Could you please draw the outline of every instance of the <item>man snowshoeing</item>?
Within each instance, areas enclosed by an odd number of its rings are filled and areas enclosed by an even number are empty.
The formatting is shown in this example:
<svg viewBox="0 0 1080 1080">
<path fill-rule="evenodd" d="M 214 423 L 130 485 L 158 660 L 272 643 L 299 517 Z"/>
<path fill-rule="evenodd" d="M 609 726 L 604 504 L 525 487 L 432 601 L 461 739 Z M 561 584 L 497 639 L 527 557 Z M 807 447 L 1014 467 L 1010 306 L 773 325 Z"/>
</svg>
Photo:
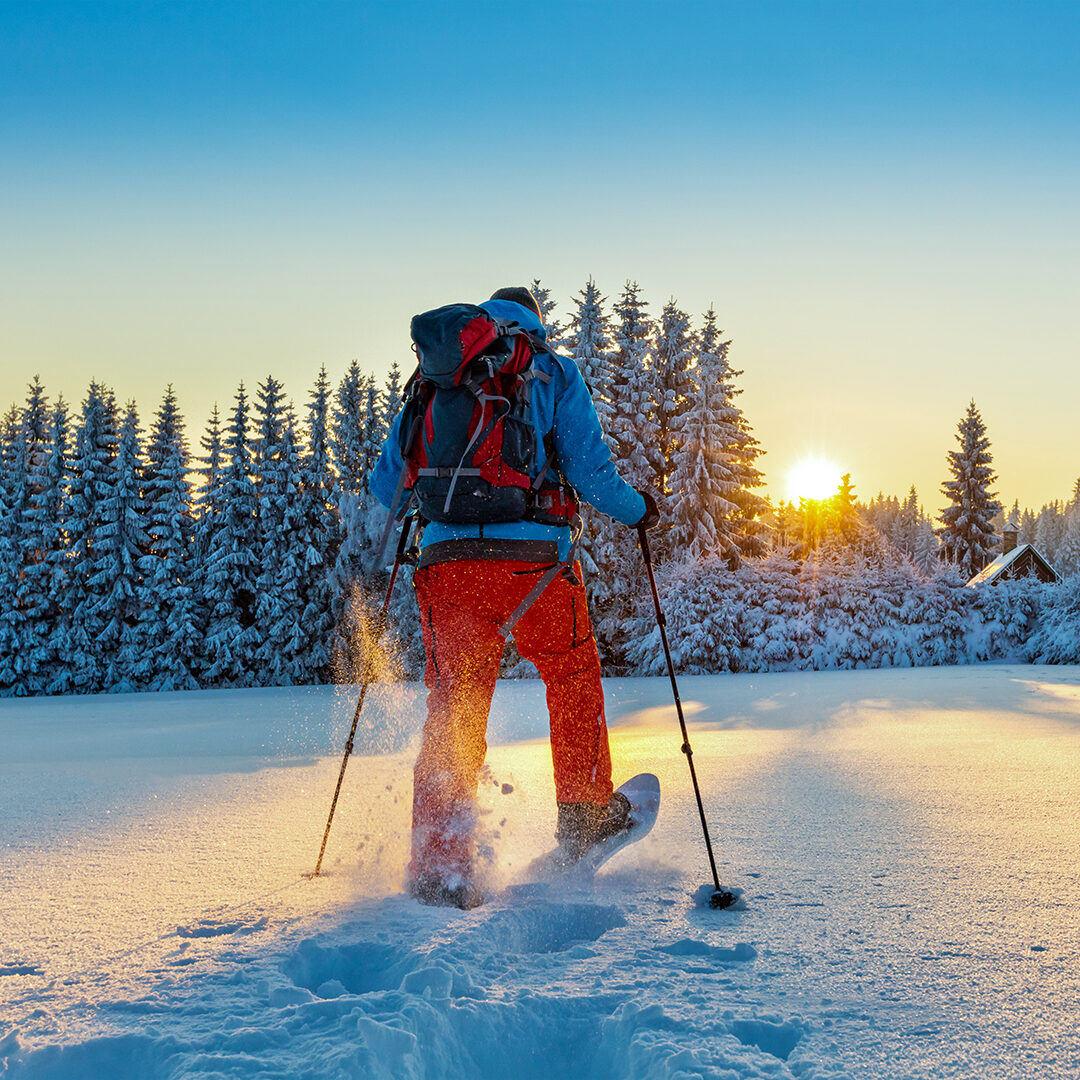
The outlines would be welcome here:
<svg viewBox="0 0 1080 1080">
<path fill-rule="evenodd" d="M 438 498 L 427 502 L 439 519 L 425 525 L 414 581 L 426 654 L 427 718 L 414 771 L 412 854 L 409 869 L 409 893 L 425 904 L 471 907 L 483 901 L 472 876 L 472 833 L 479 772 L 485 759 L 488 714 L 509 626 L 521 655 L 535 664 L 546 686 L 558 814 L 559 858 L 568 866 L 599 842 L 629 828 L 629 802 L 613 788 L 598 652 L 591 628 L 580 566 L 572 561 L 572 517 L 576 495 L 626 526 L 654 525 L 659 518 L 654 501 L 619 478 L 586 385 L 574 362 L 547 351 L 538 304 L 526 288 L 507 288 L 476 308 L 460 305 L 414 318 L 413 329 L 423 372 L 425 348 L 449 340 L 459 350 L 493 320 L 497 331 L 515 334 L 533 345 L 528 351 L 511 335 L 512 357 L 532 355 L 516 384 L 528 405 L 527 461 L 528 509 L 515 520 L 485 520 L 483 511 L 453 509 L 466 504 L 474 476 L 492 475 L 487 460 L 482 468 L 464 468 L 462 463 L 491 432 L 482 418 L 522 413 L 516 398 L 500 396 L 506 379 L 488 362 L 491 381 L 478 391 L 474 376 L 469 437 L 462 459 L 437 468 L 439 424 L 450 425 L 448 406 L 426 399 L 412 409 L 416 418 L 407 432 L 409 401 L 393 424 L 372 478 L 372 492 L 394 511 L 403 486 L 438 485 Z M 509 422 L 498 430 L 500 469 L 507 472 L 513 433 Z M 444 312 L 480 313 L 471 323 L 446 326 Z M 458 372 L 442 400 L 449 401 L 464 376 Z M 502 493 L 488 486 L 496 503 Z M 478 358 L 487 364 L 490 349 Z"/>
</svg>

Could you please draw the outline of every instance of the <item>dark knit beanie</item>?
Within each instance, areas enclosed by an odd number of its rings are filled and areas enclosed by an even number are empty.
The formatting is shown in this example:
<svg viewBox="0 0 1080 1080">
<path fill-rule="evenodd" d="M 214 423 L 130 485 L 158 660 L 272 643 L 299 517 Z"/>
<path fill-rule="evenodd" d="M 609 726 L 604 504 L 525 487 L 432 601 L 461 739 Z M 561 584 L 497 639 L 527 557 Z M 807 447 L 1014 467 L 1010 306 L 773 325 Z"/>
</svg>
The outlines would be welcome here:
<svg viewBox="0 0 1080 1080">
<path fill-rule="evenodd" d="M 528 288 L 522 287 L 507 287 L 499 289 L 491 295 L 490 300 L 506 300 L 515 302 L 533 311 L 542 320 L 542 314 L 535 298 Z"/>
</svg>

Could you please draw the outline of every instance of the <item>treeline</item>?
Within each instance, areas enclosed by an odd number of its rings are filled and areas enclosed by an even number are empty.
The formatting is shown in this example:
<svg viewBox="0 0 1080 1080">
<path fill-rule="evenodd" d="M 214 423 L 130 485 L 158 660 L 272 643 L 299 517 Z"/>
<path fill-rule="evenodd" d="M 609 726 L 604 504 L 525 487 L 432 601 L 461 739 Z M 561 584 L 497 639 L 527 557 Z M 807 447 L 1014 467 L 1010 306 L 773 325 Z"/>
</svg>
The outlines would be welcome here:
<svg viewBox="0 0 1080 1080">
<path fill-rule="evenodd" d="M 330 679 L 335 663 L 349 660 L 345 610 L 369 566 L 373 513 L 365 482 L 400 402 L 400 376 L 396 366 L 382 389 L 354 363 L 334 392 L 323 370 L 299 418 L 280 381 L 268 375 L 251 399 L 242 384 L 226 417 L 215 408 L 193 460 L 175 395 L 169 387 L 145 435 L 134 401 L 120 407 L 112 390 L 94 381 L 75 417 L 62 398 L 50 405 L 39 379 L 31 383 L 24 407 L 11 409 L 3 420 L 0 486 L 0 694 L 45 694 L 294 684 Z"/>
<path fill-rule="evenodd" d="M 306 684 L 350 675 L 363 620 L 352 616 L 383 568 L 374 564 L 386 514 L 368 492 L 368 479 L 402 397 L 398 367 L 381 387 L 354 362 L 335 390 L 323 370 L 298 416 L 280 380 L 268 375 L 251 397 L 242 384 L 227 415 L 214 410 L 194 454 L 171 386 L 145 432 L 135 402 L 120 405 L 113 390 L 94 381 L 76 413 L 61 399 L 51 403 L 39 379 L 31 382 L 24 405 L 10 408 L 0 431 L 0 695 Z M 609 311 L 591 279 L 575 300 L 569 325 L 560 326 L 547 290 L 533 282 L 551 339 L 578 361 L 590 385 L 621 472 L 635 485 L 656 491 L 666 514 L 660 552 L 723 553 L 734 561 L 766 551 L 758 444 L 735 401 L 737 375 L 711 309 L 697 328 L 672 299 L 653 319 L 636 283 L 628 283 Z M 593 515 L 584 556 L 590 568 L 604 571 L 594 592 L 602 634 L 614 655 L 622 655 L 629 560 L 637 560 L 633 532 Z M 393 609 L 404 672 L 416 675 L 421 650 L 408 590 L 403 586 Z"/>
<path fill-rule="evenodd" d="M 242 384 L 225 416 L 215 409 L 193 452 L 171 387 L 144 432 L 136 406 L 95 381 L 75 412 L 61 398 L 51 403 L 38 379 L 0 422 L 0 695 L 287 685 L 353 677 L 368 603 L 386 582 L 376 551 L 387 517 L 368 491 L 369 477 L 402 397 L 401 373 L 396 365 L 381 386 L 354 361 L 335 388 L 323 370 L 298 411 L 273 375 L 259 383 L 252 397 Z M 671 299 L 654 315 L 632 281 L 609 303 L 591 279 L 573 300 L 571 318 L 561 325 L 547 290 L 532 282 L 552 342 L 575 359 L 588 382 L 621 475 L 657 496 L 664 520 L 653 536 L 681 669 L 693 671 L 938 663 L 1005 655 L 1051 660 L 1078 659 L 1075 590 L 963 590 L 967 567 L 991 556 L 1002 511 L 993 495 L 988 436 L 972 403 L 960 425 L 943 490 L 953 508 L 932 523 L 912 487 L 904 501 L 881 494 L 864 505 L 846 475 L 833 499 L 770 506 L 762 496 L 761 449 L 739 404 L 739 375 L 712 308 L 695 321 Z M 595 631 L 607 674 L 645 674 L 656 669 L 655 632 L 635 534 L 586 508 L 583 553 Z M 1064 574 L 1080 574 L 1080 481 L 1070 500 L 1033 513 L 1017 508 L 1021 542 L 1032 539 Z M 424 653 L 406 568 L 390 614 L 399 674 L 418 676 Z M 511 649 L 504 670 L 527 674 Z M 974 502 L 963 476 L 979 478 Z"/>
</svg>

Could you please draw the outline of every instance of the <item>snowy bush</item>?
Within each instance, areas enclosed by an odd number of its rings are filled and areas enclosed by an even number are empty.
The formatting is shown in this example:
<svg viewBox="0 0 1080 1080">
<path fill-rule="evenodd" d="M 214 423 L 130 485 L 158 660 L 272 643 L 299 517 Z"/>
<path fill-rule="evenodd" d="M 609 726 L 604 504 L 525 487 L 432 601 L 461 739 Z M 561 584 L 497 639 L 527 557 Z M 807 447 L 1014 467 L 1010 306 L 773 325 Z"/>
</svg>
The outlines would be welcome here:
<svg viewBox="0 0 1080 1080">
<path fill-rule="evenodd" d="M 1080 663 L 1080 578 L 1073 577 L 1061 585 L 1044 587 L 1038 622 L 1025 642 L 1025 656 L 1031 663 Z"/>
<path fill-rule="evenodd" d="M 832 548 L 801 562 L 781 553 L 731 571 L 721 559 L 667 564 L 658 575 L 674 663 L 682 673 L 750 672 L 922 666 L 1023 658 L 1022 644 L 1037 616 L 1041 587 L 1020 583 L 979 591 L 965 588 L 953 579 L 926 576 L 905 560 L 867 560 L 853 551 Z M 629 656 L 637 674 L 661 674 L 666 669 L 654 613 L 647 596 L 637 600 Z"/>
</svg>

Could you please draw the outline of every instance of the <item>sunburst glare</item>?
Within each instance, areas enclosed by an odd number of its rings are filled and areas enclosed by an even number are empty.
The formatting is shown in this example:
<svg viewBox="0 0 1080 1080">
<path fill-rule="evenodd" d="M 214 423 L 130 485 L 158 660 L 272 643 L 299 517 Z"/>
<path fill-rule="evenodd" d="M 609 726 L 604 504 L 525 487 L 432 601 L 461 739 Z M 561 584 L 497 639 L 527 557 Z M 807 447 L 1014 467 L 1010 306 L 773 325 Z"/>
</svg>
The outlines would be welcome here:
<svg viewBox="0 0 1080 1080">
<path fill-rule="evenodd" d="M 828 498 L 836 493 L 841 475 L 841 469 L 831 462 L 819 457 L 810 457 L 799 461 L 788 473 L 788 497 L 794 501 L 801 498 L 818 500 Z"/>
</svg>

